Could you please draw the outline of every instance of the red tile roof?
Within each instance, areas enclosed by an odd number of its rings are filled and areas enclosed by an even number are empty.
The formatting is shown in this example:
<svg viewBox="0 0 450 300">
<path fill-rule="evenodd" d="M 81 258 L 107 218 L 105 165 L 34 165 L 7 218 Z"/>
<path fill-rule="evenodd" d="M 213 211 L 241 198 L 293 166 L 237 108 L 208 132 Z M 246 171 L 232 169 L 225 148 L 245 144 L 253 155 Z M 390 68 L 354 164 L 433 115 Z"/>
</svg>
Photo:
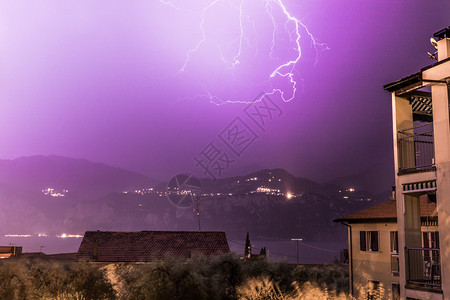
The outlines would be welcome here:
<svg viewBox="0 0 450 300">
<path fill-rule="evenodd" d="M 347 222 L 351 223 L 372 222 L 380 221 L 385 222 L 397 222 L 396 201 L 392 200 L 376 206 L 354 213 L 338 219 L 334 220 L 336 222 Z M 420 197 L 420 210 L 422 218 L 431 217 L 437 217 L 436 203 L 430 201 L 425 197 Z"/>
<path fill-rule="evenodd" d="M 225 233 L 223 232 L 199 232 L 177 231 L 152 231 L 130 232 L 114 232 L 88 231 L 85 234 L 77 253 L 77 261 L 84 261 L 115 262 L 141 262 L 158 261 L 170 256 L 180 259 L 185 259 L 190 257 L 195 254 L 202 254 L 208 256 L 219 255 L 230 252 Z"/>
</svg>

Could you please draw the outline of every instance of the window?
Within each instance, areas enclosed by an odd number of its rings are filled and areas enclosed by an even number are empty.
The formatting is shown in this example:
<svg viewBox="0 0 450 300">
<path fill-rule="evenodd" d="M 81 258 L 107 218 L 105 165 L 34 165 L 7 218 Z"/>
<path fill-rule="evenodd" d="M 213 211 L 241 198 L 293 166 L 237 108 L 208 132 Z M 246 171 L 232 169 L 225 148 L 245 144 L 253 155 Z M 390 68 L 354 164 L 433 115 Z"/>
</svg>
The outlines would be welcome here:
<svg viewBox="0 0 450 300">
<path fill-rule="evenodd" d="M 360 231 L 360 249 L 361 251 L 365 251 L 367 250 L 366 245 L 366 232 L 364 231 Z"/>
<path fill-rule="evenodd" d="M 394 254 L 397 254 L 398 252 L 398 232 L 396 231 L 391 231 L 390 234 L 390 252 Z"/>
<path fill-rule="evenodd" d="M 422 233 L 423 235 L 423 247 L 426 248 L 439 248 L 439 232 L 435 231 L 428 231 Z"/>
<path fill-rule="evenodd" d="M 367 238 L 368 250 L 371 251 L 378 251 L 378 231 L 368 231 L 367 234 Z"/>
<path fill-rule="evenodd" d="M 381 299 L 380 296 L 380 282 L 378 281 L 369 280 L 368 282 L 367 299 L 370 300 Z"/>
<path fill-rule="evenodd" d="M 396 283 L 392 283 L 392 300 L 400 300 L 400 285 Z"/>
<path fill-rule="evenodd" d="M 426 232 L 422 232 L 422 237 L 423 248 L 439 249 L 440 248 L 439 241 L 439 232 L 435 231 L 428 231 Z M 428 262 L 435 261 L 433 262 L 438 262 L 439 260 L 439 251 L 435 250 L 424 250 L 424 260 Z"/>
<path fill-rule="evenodd" d="M 378 231 L 360 231 L 360 250 L 363 251 L 372 251 L 374 252 L 379 251 L 378 238 Z"/>
<path fill-rule="evenodd" d="M 399 276 L 399 269 L 398 240 L 398 232 L 396 231 L 391 231 L 390 234 L 390 249 L 391 267 L 391 271 L 394 276 Z M 397 298 L 392 298 L 395 299 Z"/>
</svg>

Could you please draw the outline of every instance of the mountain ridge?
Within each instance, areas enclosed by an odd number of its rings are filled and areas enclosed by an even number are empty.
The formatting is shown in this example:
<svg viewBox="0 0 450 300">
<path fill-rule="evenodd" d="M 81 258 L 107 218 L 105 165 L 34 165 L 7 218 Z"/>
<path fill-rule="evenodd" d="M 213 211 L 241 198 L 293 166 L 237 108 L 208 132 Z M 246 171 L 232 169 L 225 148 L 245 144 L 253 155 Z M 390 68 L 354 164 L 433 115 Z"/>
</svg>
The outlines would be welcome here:
<svg viewBox="0 0 450 300">
<path fill-rule="evenodd" d="M 93 162 L 86 159 L 71 158 L 62 156 L 52 155 L 40 155 L 36 156 L 26 156 L 10 160 L 0 160 L 0 182 L 15 187 L 33 191 L 49 188 L 66 189 L 96 195 L 100 195 L 106 192 L 116 191 L 118 192 L 122 190 L 155 185 L 158 181 L 144 175 L 121 168 L 113 167 L 103 163 Z"/>
<path fill-rule="evenodd" d="M 0 203 L 4 208 L 0 213 L 3 234 L 20 232 L 35 233 L 39 232 L 48 233 L 68 232 L 80 234 L 87 230 L 197 230 L 197 217 L 192 207 L 184 208 L 175 206 L 165 194 L 167 183 L 151 182 L 150 178 L 140 174 L 83 159 L 74 159 L 57 156 L 34 156 L 11 161 L 0 160 Z M 223 230 L 232 237 L 242 236 L 248 231 L 258 237 L 288 237 L 292 235 L 300 234 L 306 238 L 320 240 L 345 238 L 346 229 L 331 220 L 387 200 L 386 193 L 376 195 L 360 190 L 354 190 L 331 183 L 323 184 L 304 178 L 295 176 L 283 169 L 262 169 L 245 175 L 216 179 L 200 179 L 204 190 L 200 201 L 200 216 L 203 230 Z M 61 190 L 68 188 L 68 193 L 61 195 L 46 194 L 41 190 L 49 187 Z"/>
</svg>

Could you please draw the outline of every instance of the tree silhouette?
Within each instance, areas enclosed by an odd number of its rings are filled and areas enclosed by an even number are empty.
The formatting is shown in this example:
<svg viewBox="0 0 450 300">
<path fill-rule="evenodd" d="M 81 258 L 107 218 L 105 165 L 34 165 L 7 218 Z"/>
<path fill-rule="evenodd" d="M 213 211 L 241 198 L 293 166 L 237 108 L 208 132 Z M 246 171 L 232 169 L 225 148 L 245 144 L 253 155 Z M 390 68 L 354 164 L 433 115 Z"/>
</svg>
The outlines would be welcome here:
<svg viewBox="0 0 450 300">
<path fill-rule="evenodd" d="M 245 249 L 244 255 L 246 259 L 250 259 L 251 255 L 251 245 L 249 237 L 249 233 L 247 232 L 246 240 Z"/>
</svg>

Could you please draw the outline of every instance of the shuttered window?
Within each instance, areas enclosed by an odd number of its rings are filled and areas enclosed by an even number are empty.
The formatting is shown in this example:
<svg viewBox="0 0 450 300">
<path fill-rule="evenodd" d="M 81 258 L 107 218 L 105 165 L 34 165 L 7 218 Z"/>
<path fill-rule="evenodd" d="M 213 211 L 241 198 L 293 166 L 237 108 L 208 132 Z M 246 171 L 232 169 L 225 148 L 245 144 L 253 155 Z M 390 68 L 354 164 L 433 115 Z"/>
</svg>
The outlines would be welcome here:
<svg viewBox="0 0 450 300">
<path fill-rule="evenodd" d="M 366 249 L 366 232 L 364 231 L 360 231 L 360 250 L 362 251 L 366 251 L 367 247 Z"/>
</svg>

